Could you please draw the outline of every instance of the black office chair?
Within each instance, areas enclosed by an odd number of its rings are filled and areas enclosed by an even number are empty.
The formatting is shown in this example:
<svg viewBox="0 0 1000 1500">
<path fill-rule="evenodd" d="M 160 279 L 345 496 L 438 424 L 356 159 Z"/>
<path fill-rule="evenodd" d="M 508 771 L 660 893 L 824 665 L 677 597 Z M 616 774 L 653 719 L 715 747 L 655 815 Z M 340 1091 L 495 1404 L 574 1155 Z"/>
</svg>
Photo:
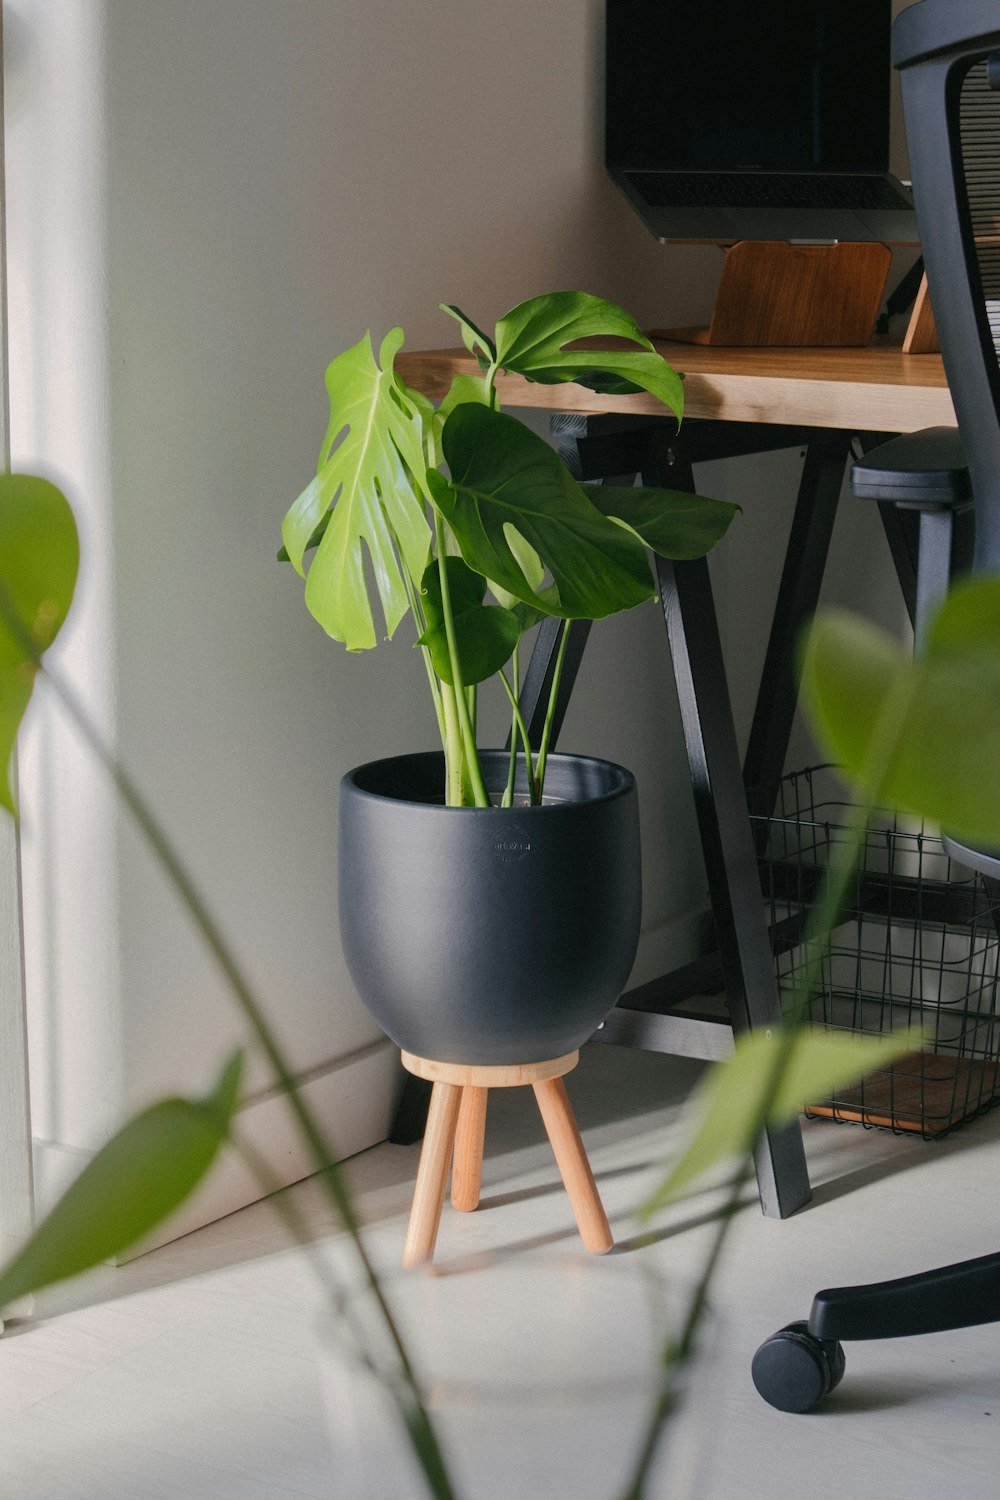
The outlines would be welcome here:
<svg viewBox="0 0 1000 1500">
<path fill-rule="evenodd" d="M 896 438 L 873 451 L 851 471 L 854 493 L 920 514 L 914 625 L 918 651 L 929 610 L 947 588 L 954 565 L 956 525 L 972 500 L 975 521 L 974 570 L 1000 571 L 1000 0 L 921 0 L 899 15 L 893 29 L 893 62 L 901 74 L 907 137 L 924 259 L 943 357 L 960 430 L 938 428 Z M 776 1409 L 808 1412 L 838 1384 L 845 1368 L 841 1341 L 908 1336 L 1000 1321 L 1000 1252 L 879 1284 L 822 1290 L 815 1298 L 808 1320 L 793 1323 L 766 1341 L 754 1356 L 752 1375 L 759 1393 Z M 944 839 L 947 852 L 991 882 L 1000 878 L 1000 856 Z"/>
</svg>

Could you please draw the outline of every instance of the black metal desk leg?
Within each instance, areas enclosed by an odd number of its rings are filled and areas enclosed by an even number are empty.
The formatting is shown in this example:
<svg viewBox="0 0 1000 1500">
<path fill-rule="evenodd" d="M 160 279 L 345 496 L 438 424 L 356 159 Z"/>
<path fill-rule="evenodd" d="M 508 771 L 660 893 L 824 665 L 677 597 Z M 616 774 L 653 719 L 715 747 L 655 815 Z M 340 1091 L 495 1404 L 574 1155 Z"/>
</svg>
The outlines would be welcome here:
<svg viewBox="0 0 1000 1500">
<path fill-rule="evenodd" d="M 762 819 L 772 815 L 779 781 L 782 775 L 798 698 L 797 652 L 802 630 L 814 614 L 818 601 L 851 442 L 850 433 L 844 432 L 808 442 L 805 458 L 744 765 L 744 781 L 748 790 L 755 793 L 754 810 Z M 760 841 L 766 841 L 766 823 L 759 824 Z"/>
<path fill-rule="evenodd" d="M 780 1020 L 780 1007 L 724 667 L 707 564 L 704 559 L 693 562 L 671 563 L 658 559 L 658 575 L 679 700 L 719 950 L 734 1029 L 765 1028 Z M 800 1128 L 797 1122 L 778 1130 L 769 1130 L 754 1154 L 762 1210 L 768 1216 L 785 1218 L 805 1204 L 811 1195 Z"/>
<path fill-rule="evenodd" d="M 550 750 L 554 750 L 581 662 L 591 626 L 589 620 L 574 620 L 570 621 L 549 617 L 541 623 L 520 695 L 521 708 L 528 730 L 529 741 L 537 747 L 543 731 L 558 650 L 564 629 L 569 633 L 556 701 L 549 743 Z"/>
</svg>

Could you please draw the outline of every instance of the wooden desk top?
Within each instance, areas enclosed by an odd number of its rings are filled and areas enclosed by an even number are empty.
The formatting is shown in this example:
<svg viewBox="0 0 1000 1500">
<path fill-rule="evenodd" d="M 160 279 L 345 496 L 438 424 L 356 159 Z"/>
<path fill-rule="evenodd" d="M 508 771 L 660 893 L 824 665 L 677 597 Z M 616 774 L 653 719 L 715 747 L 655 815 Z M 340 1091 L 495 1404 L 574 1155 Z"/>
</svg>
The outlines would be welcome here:
<svg viewBox="0 0 1000 1500">
<path fill-rule="evenodd" d="M 655 347 L 685 378 L 685 412 L 688 417 L 895 432 L 957 423 L 939 354 L 903 354 L 897 344 L 877 343 L 865 348 L 713 348 L 654 339 Z M 574 384 L 536 385 L 518 376 L 499 376 L 497 387 L 503 406 L 593 413 L 616 412 L 665 414 L 658 400 L 644 393 L 627 396 L 598 395 Z M 444 396 L 454 374 L 475 372 L 474 360 L 463 348 L 399 353 L 395 364 L 404 381 L 437 400 Z"/>
</svg>

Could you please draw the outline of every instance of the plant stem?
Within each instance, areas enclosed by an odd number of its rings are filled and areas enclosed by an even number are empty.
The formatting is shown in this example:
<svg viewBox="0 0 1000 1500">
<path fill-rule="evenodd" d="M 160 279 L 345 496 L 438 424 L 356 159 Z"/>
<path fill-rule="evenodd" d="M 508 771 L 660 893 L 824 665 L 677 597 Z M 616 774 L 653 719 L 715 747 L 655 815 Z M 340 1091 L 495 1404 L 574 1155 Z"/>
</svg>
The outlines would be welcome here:
<svg viewBox="0 0 1000 1500">
<path fill-rule="evenodd" d="M 859 866 L 873 807 L 880 805 L 891 764 L 902 740 L 909 702 L 921 693 L 920 677 L 915 671 L 894 683 L 883 705 L 867 751 L 860 781 L 865 801 L 853 805 L 844 840 L 833 844 L 818 898 L 810 914 L 803 940 L 805 960 L 797 975 L 788 1018 L 777 1027 L 778 1042 L 751 1132 L 758 1139 L 768 1124 L 774 1102 L 798 1044 L 803 1023 L 807 1020 L 814 986 L 851 883 Z M 750 1159 L 745 1157 L 733 1179 L 731 1189 L 720 1212 L 713 1243 L 694 1290 L 679 1341 L 669 1342 L 662 1352 L 663 1382 L 628 1486 L 620 1500 L 643 1500 L 644 1485 L 665 1425 L 676 1405 L 675 1374 L 696 1353 L 695 1338 L 707 1304 L 710 1287 L 750 1172 Z"/>
<path fill-rule="evenodd" d="M 454 1500 L 454 1492 L 447 1477 L 434 1430 L 422 1402 L 410 1360 L 361 1237 L 361 1227 L 330 1144 L 296 1089 L 294 1076 L 266 1020 L 262 1008 L 188 872 L 136 786 L 100 733 L 70 687 L 43 660 L 5 591 L 0 591 L 0 613 L 28 656 L 45 675 L 97 760 L 105 769 L 224 976 L 253 1035 L 271 1065 L 308 1148 L 320 1182 L 351 1239 L 367 1281 L 379 1305 L 415 1404 L 407 1427 L 423 1465 L 423 1443 L 435 1458 L 436 1472 L 443 1476 L 443 1483 L 429 1477 L 436 1500 Z"/>
<path fill-rule="evenodd" d="M 434 707 L 443 749 L 447 752 L 447 731 L 438 680 L 434 671 L 429 647 L 420 646 L 422 656 Z M 411 612 L 415 623 L 418 637 L 423 634 L 426 624 L 413 582 L 404 565 L 400 570 L 402 574 Z"/>
<path fill-rule="evenodd" d="M 294 1201 L 284 1190 L 284 1184 L 275 1177 L 265 1159 L 245 1140 L 230 1134 L 230 1143 L 247 1165 L 269 1207 L 273 1210 L 313 1271 L 319 1285 L 328 1298 L 334 1321 L 347 1325 L 356 1341 L 355 1355 L 359 1363 L 381 1383 L 397 1407 L 401 1421 L 416 1449 L 434 1500 L 457 1500 L 444 1468 L 443 1455 L 430 1432 L 432 1446 L 422 1449 L 429 1433 L 420 1430 L 419 1413 L 414 1408 L 415 1383 L 409 1391 L 390 1373 L 385 1372 L 365 1347 L 365 1329 L 352 1310 L 355 1294 L 331 1280 L 331 1266 L 320 1254 L 310 1234 L 307 1222 Z M 407 1379 L 412 1382 L 412 1371 L 406 1370 Z"/>
<path fill-rule="evenodd" d="M 526 763 L 526 772 L 531 806 L 540 803 L 540 795 L 537 787 L 532 764 L 531 749 L 526 725 L 520 707 L 517 696 L 513 690 L 502 668 L 498 674 L 511 702 L 514 721 L 521 737 Z"/>
<path fill-rule="evenodd" d="M 552 679 L 539 751 L 537 770 L 537 780 L 539 797 L 543 795 L 546 764 L 554 721 L 557 698 L 566 652 L 571 621 L 567 620 L 563 623 Z"/>
<path fill-rule="evenodd" d="M 455 699 L 468 773 L 476 806 L 489 807 L 490 801 L 483 778 L 463 684 L 447 574 L 447 541 L 444 520 L 436 509 L 434 515 L 441 593 L 442 611 L 449 654 Z"/>
<path fill-rule="evenodd" d="M 509 760 L 507 781 L 501 804 L 504 808 L 512 807 L 516 773 L 517 745 L 518 730 L 516 713 L 512 711 Z M 513 689 L 515 699 L 519 701 L 520 685 L 520 637 L 514 647 L 512 659 Z"/>
<path fill-rule="evenodd" d="M 465 780 L 464 751 L 454 688 L 449 684 L 441 682 L 441 694 L 446 730 L 445 746 L 446 766 L 446 804 L 450 806 L 461 806 L 465 804 Z"/>
</svg>

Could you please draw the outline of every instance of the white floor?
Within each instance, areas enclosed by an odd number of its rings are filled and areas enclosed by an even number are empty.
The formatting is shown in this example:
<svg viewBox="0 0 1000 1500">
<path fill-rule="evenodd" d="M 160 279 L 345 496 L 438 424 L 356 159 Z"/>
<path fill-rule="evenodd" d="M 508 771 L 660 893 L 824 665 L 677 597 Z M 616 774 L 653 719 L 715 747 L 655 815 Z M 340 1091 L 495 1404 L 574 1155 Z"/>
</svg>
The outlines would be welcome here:
<svg viewBox="0 0 1000 1500">
<path fill-rule="evenodd" d="M 258 1205 L 114 1271 L 108 1269 L 44 1297 L 35 1321 L 10 1327 L 0 1343 L 0 1495 L 9 1500 L 263 1500 L 356 1495 L 340 1477 L 324 1412 L 317 1283 L 268 1205 Z M 728 1352 L 709 1422 L 714 1471 L 699 1500 L 981 1500 L 1000 1495 L 1000 1338 L 996 1326 L 905 1341 L 849 1345 L 846 1380 L 822 1410 L 803 1418 L 778 1414 L 751 1387 L 748 1366 L 757 1343 L 784 1323 L 806 1315 L 818 1287 L 887 1277 L 985 1253 L 999 1245 L 1000 1114 L 997 1110 L 938 1145 L 814 1121 L 804 1125 L 815 1201 L 785 1223 L 764 1219 L 752 1201 L 736 1220 L 715 1290 Z M 589 1049 L 568 1084 L 619 1245 L 601 1264 L 607 1276 L 642 1263 L 679 1277 L 696 1268 L 708 1241 L 713 1194 L 698 1196 L 658 1216 L 649 1242 L 639 1243 L 632 1213 L 676 1141 L 676 1118 L 700 1065 L 606 1047 Z M 436 1260 L 443 1270 L 464 1267 L 485 1280 L 498 1264 L 526 1267 L 575 1250 L 567 1206 L 527 1090 L 492 1096 L 482 1208 L 471 1216 L 445 1209 Z M 384 1144 L 352 1160 L 349 1173 L 377 1265 L 391 1270 L 400 1252 L 417 1150 Z M 290 1190 L 324 1255 L 343 1266 L 347 1248 L 313 1182 Z M 569 1459 L 565 1495 L 577 1494 Z M 536 1500 L 517 1485 L 509 1500 Z"/>
</svg>

